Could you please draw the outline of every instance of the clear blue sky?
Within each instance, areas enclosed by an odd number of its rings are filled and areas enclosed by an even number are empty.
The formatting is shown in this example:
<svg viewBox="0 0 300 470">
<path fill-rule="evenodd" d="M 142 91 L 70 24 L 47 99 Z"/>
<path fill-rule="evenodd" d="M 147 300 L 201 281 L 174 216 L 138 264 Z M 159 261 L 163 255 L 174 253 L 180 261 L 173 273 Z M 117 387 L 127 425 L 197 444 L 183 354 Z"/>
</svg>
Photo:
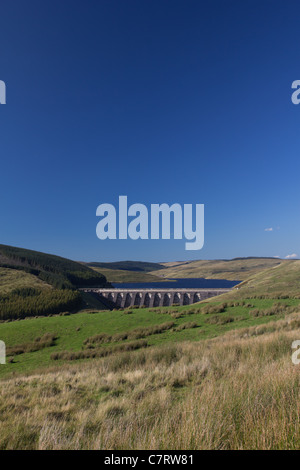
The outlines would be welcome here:
<svg viewBox="0 0 300 470">
<path fill-rule="evenodd" d="M 1 3 L 0 28 L 0 78 L 7 84 L 7 105 L 0 105 L 1 170 L 0 199 L 0 242 L 56 254 L 78 260 L 105 261 L 127 259 L 162 261 L 171 260 L 229 258 L 243 256 L 284 256 L 300 253 L 299 183 L 300 155 L 300 107 L 291 103 L 291 83 L 300 78 L 300 1 L 252 0 L 196 0 L 84 0 L 15 0 Z M 102 203 L 117 203 L 118 195 L 127 195 L 130 203 L 205 203 L 205 245 L 201 251 L 184 251 L 184 241 L 100 241 L 96 236 L 96 207 Z"/>
</svg>

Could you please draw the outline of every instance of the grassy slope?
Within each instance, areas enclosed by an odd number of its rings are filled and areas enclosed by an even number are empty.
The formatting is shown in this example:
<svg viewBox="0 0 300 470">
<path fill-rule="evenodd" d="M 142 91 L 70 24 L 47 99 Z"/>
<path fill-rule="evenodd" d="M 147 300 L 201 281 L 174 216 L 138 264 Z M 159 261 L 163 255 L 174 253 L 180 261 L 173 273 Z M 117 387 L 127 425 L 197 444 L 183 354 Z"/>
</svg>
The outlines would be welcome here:
<svg viewBox="0 0 300 470">
<path fill-rule="evenodd" d="M 278 296 L 286 295 L 298 297 L 300 296 L 300 260 L 291 260 L 263 271 L 251 277 L 239 285 L 238 289 L 234 289 L 230 292 L 219 297 L 220 299 L 229 300 L 248 298 L 255 296 L 268 296 L 274 298 Z"/>
<path fill-rule="evenodd" d="M 15 363 L 0 366 L 0 376 L 4 376 L 13 372 L 31 372 L 37 369 L 56 365 L 49 357 L 53 352 L 69 350 L 80 351 L 86 338 L 101 333 L 113 334 L 127 332 L 142 327 L 157 325 L 170 321 L 174 321 L 176 327 L 188 322 L 194 322 L 199 326 L 195 328 L 190 328 L 180 331 L 169 330 L 162 333 L 149 336 L 145 338 L 150 346 L 185 341 L 197 341 L 220 335 L 229 330 L 257 325 L 282 318 L 283 313 L 271 316 L 253 317 L 249 312 L 254 308 L 265 309 L 273 305 L 274 301 L 270 299 L 254 299 L 249 306 L 245 305 L 230 306 L 224 312 L 217 315 L 211 314 L 203 314 L 199 309 L 199 305 L 179 307 L 152 309 L 135 309 L 128 314 L 126 310 L 120 311 L 89 313 L 85 312 L 66 316 L 60 316 L 33 318 L 19 321 L 0 324 L 0 338 L 10 347 L 34 341 L 36 337 L 41 336 L 46 333 L 53 333 L 58 337 L 56 345 L 42 350 L 15 356 Z M 299 299 L 284 299 L 279 302 L 287 306 L 294 306 L 299 304 Z M 175 312 L 183 314 L 179 319 Z M 218 323 L 210 322 L 215 319 Z M 108 343 L 104 347 L 113 345 Z"/>
<path fill-rule="evenodd" d="M 105 277 L 86 266 L 74 261 L 54 255 L 39 252 L 31 250 L 4 245 L 0 245 L 0 267 L 8 268 L 12 268 L 32 274 L 56 287 L 61 288 L 61 287 L 68 288 L 80 287 L 82 285 L 105 285 L 106 281 Z"/>
<path fill-rule="evenodd" d="M 155 271 L 155 275 L 173 278 L 201 278 L 239 280 L 244 280 L 251 276 L 252 276 L 263 270 L 280 264 L 289 263 L 289 261 L 284 261 L 273 258 L 242 258 L 244 259 L 222 260 L 217 260 L 207 261 L 203 260 L 178 263 L 165 263 L 166 267 L 164 269 Z"/>
<path fill-rule="evenodd" d="M 26 272 L 8 268 L 0 268 L 0 295 L 7 294 L 15 289 L 26 288 L 30 288 L 28 287 L 39 289 L 51 288 L 51 286 L 39 279 L 35 276 Z"/>
<path fill-rule="evenodd" d="M 291 362 L 291 342 L 300 337 L 300 314 L 293 314 L 292 318 L 268 324 L 268 326 L 254 327 L 227 333 L 222 337 L 196 343 L 182 343 L 115 355 L 103 359 L 91 361 L 88 367 L 85 363 L 56 367 L 46 373 L 4 381 L 0 390 L 0 410 L 1 416 L 0 449 L 150 449 L 299 449 L 300 441 L 299 411 L 300 405 L 299 378 L 299 367 Z"/>
<path fill-rule="evenodd" d="M 89 336 L 101 333 L 113 334 L 127 331 L 146 325 L 155 325 L 174 319 L 174 312 L 183 312 L 182 318 L 175 318 L 175 326 L 190 321 L 196 322 L 199 328 L 176 331 L 169 331 L 146 338 L 150 345 L 187 340 L 198 340 L 221 334 L 228 330 L 258 324 L 283 317 L 282 315 L 254 317 L 249 312 L 254 308 L 264 309 L 273 304 L 276 297 L 287 294 L 298 299 L 283 299 L 279 301 L 291 305 L 298 304 L 300 294 L 300 261 L 295 260 L 284 263 L 255 275 L 240 285 L 239 289 L 234 289 L 228 293 L 210 300 L 212 304 L 227 301 L 246 299 L 256 296 L 269 296 L 270 299 L 256 299 L 250 300 L 250 306 L 229 306 L 219 317 L 224 319 L 224 323 L 219 324 L 207 323 L 207 318 L 211 315 L 205 315 L 199 311 L 201 304 L 190 306 L 155 309 L 136 309 L 130 315 L 121 311 L 90 313 L 85 312 L 65 317 L 57 316 L 46 318 L 34 318 L 17 322 L 5 323 L 0 324 L 0 338 L 10 346 L 34 340 L 39 335 L 46 333 L 55 333 L 58 337 L 56 346 L 43 350 L 17 356 L 14 364 L 8 364 L 0 369 L 0 375 L 12 372 L 31 371 L 38 367 L 46 367 L 51 364 L 50 354 L 55 351 L 69 350 L 73 349 L 78 351 L 82 348 L 84 339 Z M 93 305 L 93 307 L 99 309 L 100 305 Z M 226 321 L 226 317 L 230 317 L 232 321 Z"/>
</svg>

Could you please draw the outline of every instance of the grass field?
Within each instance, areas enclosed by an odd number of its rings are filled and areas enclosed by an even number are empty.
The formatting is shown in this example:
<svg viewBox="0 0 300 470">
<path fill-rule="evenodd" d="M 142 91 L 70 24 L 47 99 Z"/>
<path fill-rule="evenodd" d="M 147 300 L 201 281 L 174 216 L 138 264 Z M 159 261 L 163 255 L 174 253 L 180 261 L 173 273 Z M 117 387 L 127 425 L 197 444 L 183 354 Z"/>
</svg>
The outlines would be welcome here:
<svg viewBox="0 0 300 470">
<path fill-rule="evenodd" d="M 128 309 L 121 311 L 84 312 L 71 315 L 33 318 L 0 324 L 0 335 L 8 350 L 23 345 L 34 342 L 38 338 L 46 334 L 52 334 L 57 338 L 52 346 L 31 352 L 26 352 L 19 354 L 10 354 L 9 358 L 14 357 L 13 362 L 0 367 L 0 378 L 15 373 L 27 373 L 64 363 L 64 360 L 52 361 L 51 354 L 66 351 L 81 351 L 85 349 L 84 342 L 87 338 L 100 334 L 115 335 L 133 332 L 137 329 L 143 329 L 140 336 L 147 341 L 149 347 L 157 345 L 186 341 L 197 341 L 223 334 L 231 329 L 250 327 L 283 318 L 286 313 L 285 308 L 294 308 L 300 303 L 300 299 L 285 299 L 278 301 L 270 299 L 255 299 L 250 301 L 246 300 L 235 305 L 228 304 L 221 312 L 217 311 L 222 302 L 213 302 L 217 312 L 206 313 L 206 304 L 196 304 L 191 306 L 144 309 Z M 115 337 L 96 346 L 101 349 L 130 344 L 131 340 Z M 161 325 L 167 322 L 174 322 L 173 328 L 154 334 L 148 333 L 147 328 Z M 282 310 L 275 308 L 272 312 L 268 311 L 275 304 L 284 306 Z M 84 359 L 90 363 L 93 359 Z"/>
<path fill-rule="evenodd" d="M 181 277 L 175 270 L 180 270 L 182 277 L 198 277 L 245 279 L 238 287 L 225 294 L 194 305 L 135 309 L 103 310 L 101 302 L 90 294 L 83 293 L 84 302 L 91 307 L 78 313 L 33 317 L 15 321 L 0 322 L 0 337 L 7 345 L 7 364 L 0 366 L 0 449 L 299 449 L 300 441 L 300 390 L 299 367 L 291 362 L 291 343 L 300 338 L 300 261 L 283 261 L 268 258 L 211 262 L 201 262 L 173 263 L 163 270 L 168 276 Z M 0 271 L 0 294 L 7 294 L 17 288 L 31 287 L 51 289 L 46 283 L 28 273 L 2 267 Z M 146 272 L 147 264 L 142 262 L 139 272 L 126 262 L 130 270 L 118 269 L 118 263 L 104 273 L 111 281 L 150 280 L 160 271 Z"/>
<path fill-rule="evenodd" d="M 230 331 L 221 336 L 203 341 L 171 343 L 137 351 L 117 354 L 102 359 L 72 363 L 61 366 L 56 365 L 50 370 L 26 376 L 3 379 L 0 394 L 0 449 L 156 449 L 298 449 L 300 445 L 300 405 L 299 366 L 292 365 L 291 356 L 291 342 L 300 338 L 300 314 L 292 313 L 287 318 L 259 326 L 254 326 Z M 26 320 L 29 324 L 35 320 Z"/>
</svg>

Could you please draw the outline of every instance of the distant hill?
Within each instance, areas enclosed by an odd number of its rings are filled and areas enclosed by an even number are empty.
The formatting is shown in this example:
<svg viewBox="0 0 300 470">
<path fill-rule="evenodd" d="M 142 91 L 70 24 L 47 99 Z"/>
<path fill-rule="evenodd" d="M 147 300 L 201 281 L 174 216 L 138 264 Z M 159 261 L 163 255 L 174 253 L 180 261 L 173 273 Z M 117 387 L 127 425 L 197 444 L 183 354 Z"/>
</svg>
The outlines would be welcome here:
<svg viewBox="0 0 300 470">
<path fill-rule="evenodd" d="M 96 272 L 87 266 L 71 260 L 54 255 L 39 252 L 5 245 L 0 245 L 0 267 L 5 268 L 13 269 L 26 272 L 35 276 L 39 279 L 54 287 L 59 289 L 64 288 L 72 289 L 85 286 L 105 286 L 107 282 L 105 276 L 98 272 Z"/>
<path fill-rule="evenodd" d="M 122 270 L 140 272 L 149 272 L 158 270 L 164 268 L 163 264 L 157 263 L 146 262 L 134 261 L 121 261 L 119 262 L 94 262 L 86 263 L 86 265 L 91 267 L 98 268 L 103 268 L 117 270 Z"/>
<path fill-rule="evenodd" d="M 106 277 L 109 282 L 116 283 L 122 283 L 127 282 L 125 283 L 144 282 L 164 282 L 165 280 L 164 278 L 156 276 L 154 270 L 150 273 L 143 271 L 126 270 L 122 269 L 123 270 L 113 269 L 109 269 L 102 267 L 101 268 L 93 267 L 93 269 L 102 273 Z"/>
<path fill-rule="evenodd" d="M 147 262 L 129 261 L 111 262 L 98 262 L 82 263 L 92 268 L 98 272 L 102 272 L 111 282 L 151 282 L 174 278 L 193 278 L 222 279 L 242 281 L 268 268 L 289 262 L 286 260 L 282 260 L 277 258 L 263 257 L 248 257 L 246 258 L 236 258 L 229 260 L 206 260 L 184 261 L 155 263 Z"/>
<path fill-rule="evenodd" d="M 110 282 L 155 282 L 173 278 L 193 278 L 222 279 L 242 281 L 268 268 L 289 262 L 288 261 L 275 258 L 263 257 L 248 257 L 246 258 L 236 258 L 229 260 L 207 260 L 185 261 L 155 263 L 134 261 L 106 262 L 94 262 L 86 263 L 86 265 L 103 274 L 108 278 Z"/>
<path fill-rule="evenodd" d="M 238 258 L 230 260 L 202 260 L 174 263 L 161 263 L 165 266 L 163 269 L 155 271 L 155 275 L 170 278 L 200 278 L 215 279 L 244 280 L 266 269 L 289 262 L 286 260 L 282 260 L 275 258 L 254 258 Z"/>
</svg>

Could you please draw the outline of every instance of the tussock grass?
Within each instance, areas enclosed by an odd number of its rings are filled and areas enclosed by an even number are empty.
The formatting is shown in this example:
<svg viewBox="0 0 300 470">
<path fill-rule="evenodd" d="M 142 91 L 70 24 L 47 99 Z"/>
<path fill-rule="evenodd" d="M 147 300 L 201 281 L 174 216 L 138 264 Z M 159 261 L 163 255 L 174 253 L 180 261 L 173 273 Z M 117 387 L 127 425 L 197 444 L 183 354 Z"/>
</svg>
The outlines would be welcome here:
<svg viewBox="0 0 300 470">
<path fill-rule="evenodd" d="M 218 316 L 220 315 L 212 315 L 212 316 L 207 318 L 205 321 L 206 323 L 214 325 L 222 325 L 233 322 L 235 320 L 234 317 L 226 315 Z"/>
<path fill-rule="evenodd" d="M 273 306 L 267 309 L 254 309 L 249 311 L 250 315 L 254 316 L 255 317 L 267 316 L 278 315 L 290 312 L 291 312 L 296 309 L 295 308 L 287 307 L 283 304 L 279 303 L 274 303 Z"/>
<path fill-rule="evenodd" d="M 48 372 L 3 380 L 0 392 L 0 413 L 2 424 L 0 430 L 0 448 L 5 449 L 191 449 L 297 449 L 300 445 L 300 405 L 299 366 L 292 365 L 291 356 L 291 342 L 300 338 L 300 314 L 294 312 L 285 319 L 263 325 L 230 331 L 222 336 L 201 342 L 173 344 L 118 353 L 88 363 L 79 363 L 55 367 Z"/>
<path fill-rule="evenodd" d="M 25 343 L 16 345 L 11 347 L 7 347 L 6 352 L 7 355 L 10 356 L 22 354 L 28 352 L 34 352 L 55 345 L 55 341 L 58 337 L 54 334 L 50 333 L 46 333 L 40 337 L 38 337 L 32 342 Z"/>
<path fill-rule="evenodd" d="M 187 329 L 200 327 L 199 326 L 196 322 L 187 322 L 182 324 L 177 327 L 176 327 L 175 331 L 181 331 Z"/>
<path fill-rule="evenodd" d="M 174 322 L 170 321 L 171 322 L 167 322 L 160 324 L 147 327 L 139 327 L 127 332 L 115 334 L 116 335 L 109 335 L 104 333 L 98 334 L 88 338 L 83 342 L 88 348 L 92 345 L 113 342 L 117 342 L 129 339 L 130 340 L 139 339 L 156 334 L 159 334 L 170 329 L 174 326 Z"/>
<path fill-rule="evenodd" d="M 206 314 L 214 314 L 223 313 L 227 307 L 227 303 L 223 303 L 219 305 L 211 305 L 213 306 L 208 305 L 204 306 L 201 310 L 201 313 Z"/>
<path fill-rule="evenodd" d="M 80 351 L 62 351 L 56 352 L 51 355 L 51 360 L 63 360 L 68 361 L 84 359 L 105 357 L 118 352 L 128 351 L 132 351 L 137 349 L 144 348 L 148 346 L 147 342 L 143 340 L 140 341 L 130 342 L 109 347 L 84 350 Z"/>
</svg>

